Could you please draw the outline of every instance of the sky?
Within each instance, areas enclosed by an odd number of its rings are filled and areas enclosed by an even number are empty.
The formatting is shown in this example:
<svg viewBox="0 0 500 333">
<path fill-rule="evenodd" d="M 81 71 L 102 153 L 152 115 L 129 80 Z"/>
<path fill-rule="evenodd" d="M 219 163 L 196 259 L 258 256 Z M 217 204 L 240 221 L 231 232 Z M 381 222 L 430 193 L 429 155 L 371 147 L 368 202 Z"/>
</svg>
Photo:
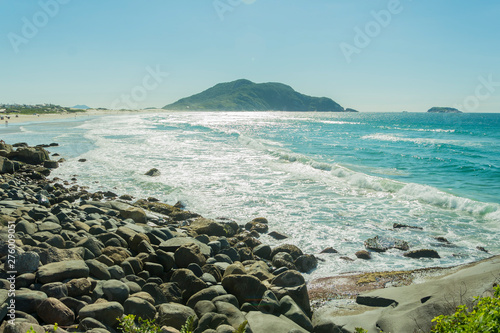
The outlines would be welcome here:
<svg viewBox="0 0 500 333">
<path fill-rule="evenodd" d="M 162 107 L 179 99 L 202 91 L 218 83 L 244 78 L 256 82 L 281 82 L 306 95 L 330 97 L 342 106 L 368 112 L 424 112 L 434 106 L 456 107 L 466 112 L 500 112 L 500 3 L 496 0 L 469 1 L 457 0 L 314 0 L 192 0 L 188 1 L 158 0 L 139 1 L 135 0 L 0 0 L 0 103 L 14 103 L 27 104 L 50 103 L 66 106 L 85 104 L 92 107 L 121 108 Z"/>
</svg>

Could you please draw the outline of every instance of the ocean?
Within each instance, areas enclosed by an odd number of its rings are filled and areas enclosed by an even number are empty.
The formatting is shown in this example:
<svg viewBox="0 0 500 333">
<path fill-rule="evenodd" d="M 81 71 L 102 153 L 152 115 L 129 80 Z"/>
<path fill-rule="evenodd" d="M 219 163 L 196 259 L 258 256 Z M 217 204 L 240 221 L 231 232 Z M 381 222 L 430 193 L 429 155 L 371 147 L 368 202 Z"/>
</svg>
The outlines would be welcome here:
<svg viewBox="0 0 500 333">
<path fill-rule="evenodd" d="M 290 237 L 282 242 L 265 235 L 261 236 L 262 241 L 269 244 L 290 243 L 322 259 L 318 268 L 307 276 L 308 280 L 347 272 L 397 270 L 457 265 L 485 258 L 500 251 L 500 114 L 355 113 L 221 112 L 162 112 L 93 117 L 83 116 L 54 122 L 14 124 L 0 130 L 1 137 L 9 143 L 24 142 L 31 144 L 58 142 L 60 146 L 49 149 L 68 160 L 51 174 L 66 180 L 76 176 L 79 185 L 88 186 L 92 191 L 108 190 L 141 198 L 152 196 L 171 204 L 181 201 L 190 210 L 210 218 L 229 218 L 241 224 L 261 216 L 269 220 L 270 230 L 285 233 Z M 356 259 L 354 252 L 364 249 L 364 240 L 378 235 L 406 240 L 412 249 L 435 249 L 442 259 L 409 259 L 399 249 L 375 254 L 367 261 Z M 148 177 L 143 174 L 153 167 L 161 170 L 161 177 Z M 394 222 L 423 228 L 421 229 L 392 229 Z M 340 254 L 318 254 L 327 247 L 334 247 Z M 436 237 L 445 237 L 449 244 L 436 241 Z M 485 248 L 490 254 L 480 251 L 477 246 Z"/>
</svg>

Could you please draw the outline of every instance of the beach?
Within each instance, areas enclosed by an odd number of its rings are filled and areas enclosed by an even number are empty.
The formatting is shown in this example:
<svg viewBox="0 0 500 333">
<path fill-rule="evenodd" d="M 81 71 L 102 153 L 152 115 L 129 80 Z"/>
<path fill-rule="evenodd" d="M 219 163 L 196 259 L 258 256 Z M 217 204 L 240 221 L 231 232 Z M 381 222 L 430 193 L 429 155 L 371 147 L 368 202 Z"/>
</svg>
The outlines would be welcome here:
<svg viewBox="0 0 500 333">
<path fill-rule="evenodd" d="M 310 304 L 305 281 L 300 272 L 310 271 L 317 266 L 317 259 L 292 244 L 284 244 L 272 248 L 257 239 L 268 230 L 268 221 L 265 217 L 256 218 L 241 226 L 234 222 L 211 220 L 181 208 L 181 204 L 169 205 L 152 198 L 135 200 L 129 195 L 118 195 L 110 191 L 93 193 L 75 184 L 74 180 L 49 179 L 50 172 L 65 162 L 50 160 L 50 152 L 40 147 L 0 143 L 0 213 L 2 221 L 2 255 L 11 254 L 12 259 L 2 265 L 0 297 L 2 301 L 2 331 L 27 330 L 31 325 L 37 333 L 58 325 L 60 332 L 83 332 L 98 328 L 112 333 L 124 314 L 154 320 L 168 332 L 177 332 L 191 317 L 200 332 L 224 326 L 232 331 L 242 325 L 248 325 L 249 331 L 264 332 L 277 325 L 282 328 L 279 332 L 309 332 L 313 330 Z"/>
<path fill-rule="evenodd" d="M 332 332 L 341 328 L 346 332 L 354 332 L 357 326 L 374 333 L 381 328 L 385 331 L 411 332 L 430 329 L 432 317 L 453 312 L 453 306 L 463 303 L 450 303 L 450 299 L 467 303 L 475 296 L 491 294 L 493 284 L 500 273 L 499 259 L 495 256 L 476 263 L 448 268 L 438 267 L 412 271 L 353 273 L 306 282 L 303 275 L 315 270 L 323 262 L 288 242 L 285 235 L 273 230 L 267 218 L 259 217 L 242 224 L 226 219 L 207 219 L 196 213 L 184 209 L 181 202 L 171 206 L 152 197 L 141 199 L 107 190 L 92 192 L 77 184 L 76 180 L 52 179 L 49 175 L 67 162 L 51 160 L 51 154 L 42 148 L 1 144 L 0 197 L 1 236 L 6 245 L 1 251 L 15 251 L 12 266 L 3 265 L 0 281 L 3 285 L 0 295 L 6 308 L 9 299 L 14 299 L 16 312 L 5 312 L 2 327 L 5 332 L 13 331 L 10 322 L 25 330 L 31 325 L 37 333 L 52 329 L 57 322 L 60 332 L 84 332 L 96 327 L 112 333 L 118 322 L 115 318 L 131 314 L 144 318 L 153 319 L 168 332 L 176 332 L 192 316 L 200 331 L 222 327 L 231 331 L 246 321 L 250 332 Z M 270 246 L 263 242 L 267 235 L 285 239 L 279 245 Z M 153 168 L 147 177 L 157 177 L 160 172 Z"/>
<path fill-rule="evenodd" d="M 89 109 L 84 111 L 71 113 L 55 113 L 31 115 L 19 114 L 17 116 L 13 113 L 3 116 L 10 116 L 10 120 L 5 118 L 4 117 L 3 124 L 0 125 L 4 125 L 6 119 L 9 124 L 13 124 L 33 122 L 42 122 L 55 121 L 67 119 L 85 119 L 86 117 L 118 115 L 139 113 L 140 112 L 144 112 L 144 110 L 129 110 L 125 111 L 113 110 L 101 110 Z M 160 112 L 160 110 L 155 110 L 155 112 Z"/>
</svg>

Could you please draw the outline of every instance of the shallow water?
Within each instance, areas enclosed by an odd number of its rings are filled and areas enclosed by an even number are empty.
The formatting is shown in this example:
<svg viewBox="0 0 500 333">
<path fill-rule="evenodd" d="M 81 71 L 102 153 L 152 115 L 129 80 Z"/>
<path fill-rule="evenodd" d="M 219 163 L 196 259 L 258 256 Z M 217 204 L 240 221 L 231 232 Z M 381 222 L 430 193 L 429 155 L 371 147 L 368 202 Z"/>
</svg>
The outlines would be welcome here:
<svg viewBox="0 0 500 333">
<path fill-rule="evenodd" d="M 460 264 L 487 257 L 486 253 L 477 250 L 475 246 L 483 246 L 495 255 L 499 252 L 500 200 L 500 114 L 329 113 L 237 112 L 167 112 L 163 113 L 80 118 L 48 123 L 25 124 L 0 135 L 8 142 L 26 141 L 30 144 L 57 142 L 62 146 L 50 150 L 67 157 L 68 161 L 51 174 L 66 179 L 76 175 L 80 184 L 90 186 L 92 190 L 111 189 L 120 194 L 127 193 L 139 198 L 153 196 L 172 204 L 180 200 L 191 210 L 208 217 L 227 217 L 243 223 L 257 216 L 268 217 L 270 228 L 290 235 L 287 241 L 297 245 L 306 252 L 316 254 L 330 245 L 344 255 L 355 258 L 354 253 L 363 248 L 363 241 L 379 234 L 407 240 L 413 249 L 432 248 L 439 252 L 441 259 L 415 260 L 403 257 L 399 250 L 374 255 L 372 260 L 351 262 L 340 259 L 340 255 L 320 255 L 325 261 L 308 278 L 327 276 L 348 271 L 389 270 Z M 418 226 L 425 230 L 391 230 L 394 222 Z M 143 174 L 153 166 L 163 172 L 160 177 L 149 178 Z M 453 245 L 445 246 L 434 239 L 437 235 L 447 238 Z M 261 236 L 264 242 L 278 243 L 267 236 Z M 87 163 L 78 162 L 78 158 L 87 158 Z"/>
</svg>

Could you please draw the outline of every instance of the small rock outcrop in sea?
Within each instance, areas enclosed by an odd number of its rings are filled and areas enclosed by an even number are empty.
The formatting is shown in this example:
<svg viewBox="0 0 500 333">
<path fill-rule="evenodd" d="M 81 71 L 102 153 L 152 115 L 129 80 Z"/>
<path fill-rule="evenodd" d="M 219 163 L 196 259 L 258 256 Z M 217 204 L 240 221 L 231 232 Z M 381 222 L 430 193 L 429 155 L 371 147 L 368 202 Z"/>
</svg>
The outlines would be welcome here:
<svg viewBox="0 0 500 333">
<path fill-rule="evenodd" d="M 413 258 L 441 258 L 438 253 L 437 251 L 430 249 L 422 249 L 418 250 L 415 250 L 404 253 L 405 258 L 406 257 Z"/>
<path fill-rule="evenodd" d="M 426 112 L 431 113 L 461 113 L 463 112 L 455 108 L 449 107 L 432 107 Z"/>
<path fill-rule="evenodd" d="M 161 173 L 158 169 L 154 168 L 151 169 L 145 173 L 145 175 L 153 177 L 156 177 L 161 175 Z"/>
<path fill-rule="evenodd" d="M 196 332 L 231 332 L 248 320 L 247 332 L 309 332 L 313 330 L 309 297 L 305 280 L 300 272 L 308 272 L 316 268 L 319 260 L 290 243 L 273 247 L 261 243 L 258 236 L 269 231 L 266 218 L 257 218 L 243 225 L 229 220 L 225 222 L 204 218 L 195 213 L 183 210 L 180 205 L 170 205 L 153 200 L 139 200 L 131 204 L 132 196 L 120 196 L 111 192 L 91 193 L 76 184 L 47 178 L 51 170 L 41 165 L 50 158 L 47 150 L 22 145 L 17 148 L 1 143 L 0 148 L 0 200 L 1 240 L 0 253 L 3 263 L 0 273 L 0 331 L 25 333 L 31 326 L 37 332 L 43 332 L 58 324 L 57 332 L 115 332 L 119 317 L 130 314 L 146 319 L 152 319 L 172 332 L 178 331 L 190 316 L 195 318 Z M 7 311 L 10 270 L 17 270 L 15 303 L 17 312 L 14 326 L 10 324 Z M 6 267 L 9 234 L 15 235 L 15 267 Z"/>
<path fill-rule="evenodd" d="M 368 239 L 364 242 L 365 247 L 370 250 L 378 252 L 384 252 L 388 250 L 393 248 L 398 249 L 404 251 L 409 251 L 409 246 L 406 241 L 388 237 L 375 236 L 375 237 Z"/>
</svg>

